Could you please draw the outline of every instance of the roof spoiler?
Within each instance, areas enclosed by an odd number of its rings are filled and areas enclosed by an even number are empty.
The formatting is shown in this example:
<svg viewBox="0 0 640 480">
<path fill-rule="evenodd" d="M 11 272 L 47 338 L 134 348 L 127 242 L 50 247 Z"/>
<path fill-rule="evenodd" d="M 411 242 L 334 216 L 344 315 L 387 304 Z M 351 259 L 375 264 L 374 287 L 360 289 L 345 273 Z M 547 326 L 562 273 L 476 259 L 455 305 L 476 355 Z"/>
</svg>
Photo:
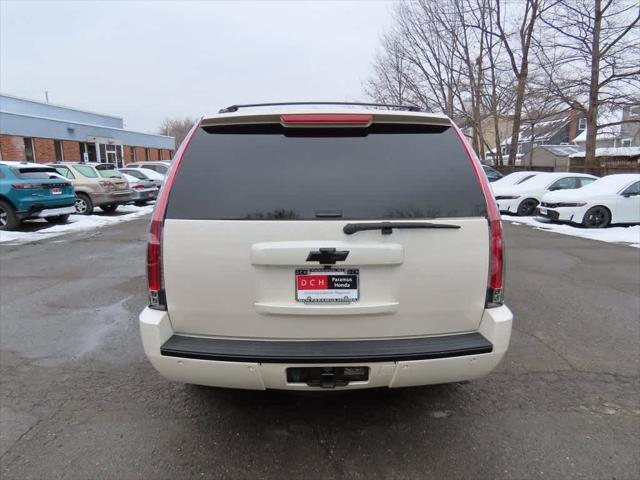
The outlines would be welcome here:
<svg viewBox="0 0 640 480">
<path fill-rule="evenodd" d="M 236 112 L 242 108 L 268 107 L 279 106 L 327 105 L 358 106 L 384 108 L 391 110 L 403 110 L 415 112 L 419 112 L 423 111 L 421 107 L 413 105 L 390 104 L 378 103 L 354 102 L 341 102 L 319 101 L 310 101 L 308 102 L 283 102 L 269 103 L 241 104 L 233 105 L 220 109 L 218 113 L 222 114 Z"/>
</svg>

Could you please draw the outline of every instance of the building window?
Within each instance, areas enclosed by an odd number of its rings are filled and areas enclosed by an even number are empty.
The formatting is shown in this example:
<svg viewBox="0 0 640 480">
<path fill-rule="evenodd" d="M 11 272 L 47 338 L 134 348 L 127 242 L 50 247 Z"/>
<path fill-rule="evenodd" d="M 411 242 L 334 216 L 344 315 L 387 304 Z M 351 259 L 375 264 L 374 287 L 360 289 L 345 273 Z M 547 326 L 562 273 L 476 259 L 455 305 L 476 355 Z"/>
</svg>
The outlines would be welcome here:
<svg viewBox="0 0 640 480">
<path fill-rule="evenodd" d="M 518 144 L 517 149 L 517 154 L 522 154 L 522 150 L 523 148 L 522 144 Z"/>
<path fill-rule="evenodd" d="M 104 163 L 108 161 L 107 160 L 106 148 L 105 144 L 99 144 L 100 160 L 100 162 Z"/>
<path fill-rule="evenodd" d="M 584 130 L 586 127 L 586 118 L 579 118 L 578 123 L 578 130 Z"/>
<path fill-rule="evenodd" d="M 628 138 L 624 139 L 622 139 L 622 147 L 631 147 L 632 141 L 632 139 Z"/>
<path fill-rule="evenodd" d="M 62 145 L 60 140 L 54 140 L 55 160 L 57 162 L 62 162 L 63 160 L 63 152 Z"/>
<path fill-rule="evenodd" d="M 96 162 L 96 149 L 94 143 L 90 143 L 82 142 L 80 144 L 81 156 L 81 160 L 87 162 Z"/>
<path fill-rule="evenodd" d="M 634 106 L 630 107 L 630 115 L 633 116 L 640 116 L 640 105 L 636 106 Z"/>
<path fill-rule="evenodd" d="M 33 139 L 29 137 L 24 137 L 24 143 L 25 157 L 26 161 L 33 162 L 35 162 L 35 153 L 33 143 Z"/>
</svg>

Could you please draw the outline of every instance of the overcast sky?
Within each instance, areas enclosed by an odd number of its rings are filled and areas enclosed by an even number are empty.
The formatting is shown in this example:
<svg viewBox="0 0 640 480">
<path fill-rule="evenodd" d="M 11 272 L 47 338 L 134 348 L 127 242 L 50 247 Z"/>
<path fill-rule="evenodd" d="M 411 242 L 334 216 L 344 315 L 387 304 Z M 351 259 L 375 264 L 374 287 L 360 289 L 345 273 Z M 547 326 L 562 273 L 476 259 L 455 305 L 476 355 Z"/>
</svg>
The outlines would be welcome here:
<svg viewBox="0 0 640 480">
<path fill-rule="evenodd" d="M 362 83 L 367 78 L 382 33 L 391 26 L 392 1 L 222 1 L 168 2 L 99 1 L 45 2 L 0 0 L 0 92 L 44 101 L 44 90 L 49 90 L 50 102 L 124 117 L 126 128 L 154 132 L 164 116 L 198 116 L 232 103 L 297 100 L 363 100 Z"/>
</svg>

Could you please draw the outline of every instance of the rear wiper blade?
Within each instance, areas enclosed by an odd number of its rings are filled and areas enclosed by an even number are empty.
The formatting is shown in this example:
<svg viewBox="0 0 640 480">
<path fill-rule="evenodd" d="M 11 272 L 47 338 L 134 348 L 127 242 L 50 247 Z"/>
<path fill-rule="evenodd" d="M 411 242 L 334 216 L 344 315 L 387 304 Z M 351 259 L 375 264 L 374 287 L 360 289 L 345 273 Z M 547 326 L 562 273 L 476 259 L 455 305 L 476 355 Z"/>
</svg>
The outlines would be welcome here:
<svg viewBox="0 0 640 480">
<path fill-rule="evenodd" d="M 381 230 L 381 234 L 391 234 L 394 228 L 407 229 L 457 229 L 462 228 L 458 225 L 435 223 L 424 223 L 402 222 L 377 222 L 375 223 L 352 223 L 346 224 L 343 228 L 343 232 L 348 235 L 356 233 L 360 231 Z"/>
</svg>

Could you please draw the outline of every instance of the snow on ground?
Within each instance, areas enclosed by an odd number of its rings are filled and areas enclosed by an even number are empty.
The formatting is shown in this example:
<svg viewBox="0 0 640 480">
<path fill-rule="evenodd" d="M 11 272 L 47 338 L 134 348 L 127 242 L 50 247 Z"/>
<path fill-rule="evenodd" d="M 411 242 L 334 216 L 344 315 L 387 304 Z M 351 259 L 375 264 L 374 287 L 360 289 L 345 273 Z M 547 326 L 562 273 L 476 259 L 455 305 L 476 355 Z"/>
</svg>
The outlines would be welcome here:
<svg viewBox="0 0 640 480">
<path fill-rule="evenodd" d="M 505 222 L 508 221 L 515 225 L 520 225 L 524 224 L 532 226 L 539 230 L 543 230 L 561 234 L 575 236 L 590 239 L 613 243 L 622 243 L 633 247 L 640 248 L 640 225 L 625 227 L 612 227 L 601 229 L 591 229 L 581 228 L 563 224 L 554 224 L 543 218 L 539 217 L 520 217 L 503 215 L 501 219 Z"/>
<path fill-rule="evenodd" d="M 0 243 L 15 244 L 21 244 L 59 236 L 69 233 L 92 230 L 101 227 L 115 224 L 131 220 L 151 213 L 153 209 L 153 204 L 140 207 L 132 205 L 122 205 L 113 213 L 106 213 L 97 208 L 91 216 L 71 215 L 67 224 L 56 225 L 50 224 L 43 219 L 28 221 L 23 222 L 17 231 L 0 231 Z"/>
</svg>

